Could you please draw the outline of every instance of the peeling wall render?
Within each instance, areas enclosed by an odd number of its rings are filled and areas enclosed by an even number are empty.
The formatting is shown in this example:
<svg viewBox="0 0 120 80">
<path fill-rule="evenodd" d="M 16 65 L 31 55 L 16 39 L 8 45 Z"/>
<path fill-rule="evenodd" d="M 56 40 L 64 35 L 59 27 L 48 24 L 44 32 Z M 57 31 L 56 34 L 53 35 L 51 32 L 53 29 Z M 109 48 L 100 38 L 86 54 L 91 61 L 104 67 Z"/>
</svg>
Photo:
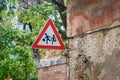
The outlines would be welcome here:
<svg viewBox="0 0 120 80">
<path fill-rule="evenodd" d="M 107 30 L 104 30 L 100 31 L 81 37 L 76 37 L 73 39 L 71 39 L 69 44 L 70 50 L 69 57 L 70 55 L 69 61 L 69 65 L 71 66 L 67 66 L 70 68 L 69 72 L 70 72 L 69 78 L 69 80 L 120 80 L 120 36 L 120 0 L 68 0 L 67 11 L 67 24 L 68 22 L 67 34 L 69 37 L 79 35 L 85 32 L 93 30 L 98 29 L 105 27 L 118 26 L 118 27 Z"/>
</svg>

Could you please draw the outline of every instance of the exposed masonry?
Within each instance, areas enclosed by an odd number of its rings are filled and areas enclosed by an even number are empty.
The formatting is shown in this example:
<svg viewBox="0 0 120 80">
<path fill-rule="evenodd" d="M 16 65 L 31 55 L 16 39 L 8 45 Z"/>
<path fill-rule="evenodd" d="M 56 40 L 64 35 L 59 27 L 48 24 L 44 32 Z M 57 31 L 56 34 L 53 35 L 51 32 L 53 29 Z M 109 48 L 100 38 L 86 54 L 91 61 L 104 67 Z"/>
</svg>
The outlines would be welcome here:
<svg viewBox="0 0 120 80">
<path fill-rule="evenodd" d="M 47 59 L 41 59 L 39 63 L 37 64 L 37 68 L 47 67 L 55 65 L 62 64 L 66 63 L 66 58 L 62 56 L 58 56 L 60 57 L 56 57 Z"/>
<path fill-rule="evenodd" d="M 67 36 L 70 36 L 67 38 L 70 38 L 69 43 L 70 52 L 69 53 L 70 58 L 69 61 L 69 75 L 67 76 L 68 80 L 120 80 L 120 35 L 120 0 L 69 0 L 67 4 Z M 78 56 L 82 54 L 86 55 L 84 56 Z M 86 59 L 88 60 L 86 63 Z"/>
</svg>

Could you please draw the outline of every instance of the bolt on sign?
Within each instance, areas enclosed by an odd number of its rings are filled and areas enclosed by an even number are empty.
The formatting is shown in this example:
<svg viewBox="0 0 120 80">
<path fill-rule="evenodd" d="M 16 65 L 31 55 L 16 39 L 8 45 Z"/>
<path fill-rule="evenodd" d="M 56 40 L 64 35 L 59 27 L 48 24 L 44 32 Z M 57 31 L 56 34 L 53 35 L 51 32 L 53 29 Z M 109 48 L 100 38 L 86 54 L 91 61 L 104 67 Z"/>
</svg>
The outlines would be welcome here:
<svg viewBox="0 0 120 80">
<path fill-rule="evenodd" d="M 33 41 L 32 48 L 36 49 L 40 49 L 38 48 L 43 49 L 54 49 L 61 50 L 65 49 L 65 46 L 58 32 L 58 31 L 53 22 L 51 19 L 48 19 L 47 23 L 45 25 L 42 30 L 39 34 L 34 42 Z"/>
</svg>

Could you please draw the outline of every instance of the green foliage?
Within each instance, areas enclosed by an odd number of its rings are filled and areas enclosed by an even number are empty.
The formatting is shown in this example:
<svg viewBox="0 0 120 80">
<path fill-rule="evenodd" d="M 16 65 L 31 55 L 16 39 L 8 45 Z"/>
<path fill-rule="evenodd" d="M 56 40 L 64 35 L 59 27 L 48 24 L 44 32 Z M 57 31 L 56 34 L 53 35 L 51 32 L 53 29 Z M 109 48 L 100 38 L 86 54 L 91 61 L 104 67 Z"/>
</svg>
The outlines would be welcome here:
<svg viewBox="0 0 120 80">
<path fill-rule="evenodd" d="M 33 27 L 33 31 L 38 31 L 34 33 L 37 34 L 38 34 L 40 29 L 43 27 L 48 18 L 52 18 L 55 22 L 56 25 L 59 25 L 56 27 L 60 27 L 61 23 L 62 23 L 61 20 L 60 16 L 57 9 L 55 7 L 50 1 L 51 0 L 41 0 L 41 4 L 36 4 L 35 7 L 31 6 L 27 6 L 30 7 L 28 9 L 24 8 L 22 8 L 18 11 L 17 11 L 16 15 L 18 16 L 19 21 L 20 21 L 25 24 L 25 23 L 29 24 L 27 23 L 31 23 Z"/>
<path fill-rule="evenodd" d="M 63 0 L 65 5 L 66 5 L 67 1 L 68 0 Z"/>
<path fill-rule="evenodd" d="M 25 33 L 24 31 L 20 31 L 17 29 L 13 27 L 11 23 L 7 21 L 8 22 L 4 22 L 0 23 L 0 47 L 1 45 L 0 50 L 0 65 L 1 63 L 0 68 L 0 80 L 4 80 L 5 78 L 9 77 L 9 76 L 13 78 L 13 80 L 25 80 L 26 73 L 29 80 L 36 80 L 37 75 L 35 74 L 37 74 L 35 64 L 34 66 L 34 61 L 32 57 L 32 50 L 30 46 L 31 45 L 29 45 L 32 40 L 31 37 L 32 33 L 31 32 Z M 25 69 L 26 66 L 26 71 Z"/>
<path fill-rule="evenodd" d="M 1 11 L 6 7 L 6 3 L 5 0 L 0 0 L 0 11 Z"/>
<path fill-rule="evenodd" d="M 40 4 L 36 4 L 36 7 L 28 6 L 29 8 L 27 9 L 23 8 L 19 9 L 16 13 L 14 10 L 16 7 L 16 1 L 18 0 L 5 0 L 0 0 L 0 18 L 2 18 L 2 21 L 0 21 L 0 80 L 4 80 L 5 78 L 10 77 L 14 79 L 12 80 L 26 80 L 26 76 L 28 79 L 29 80 L 37 80 L 37 76 L 36 67 L 34 64 L 35 60 L 33 57 L 33 52 L 31 46 L 30 48 L 30 43 L 34 41 L 39 32 L 39 31 L 44 25 L 46 21 L 49 17 L 53 19 L 58 28 L 59 29 L 60 29 L 61 23 L 61 19 L 59 14 L 57 10 L 53 4 L 49 2 L 51 1 L 49 0 L 41 0 L 41 2 Z M 12 21 L 15 16 L 17 16 L 19 21 L 23 23 L 23 24 L 27 24 L 31 23 L 32 24 L 33 32 L 21 30 L 17 29 L 16 26 L 13 25 Z M 41 56 L 45 56 L 45 50 L 40 50 Z M 2 2 L 3 1 L 4 5 L 3 6 Z M 5 6 L 8 5 L 8 7 Z M 63 13 L 64 15 L 64 12 Z"/>
</svg>

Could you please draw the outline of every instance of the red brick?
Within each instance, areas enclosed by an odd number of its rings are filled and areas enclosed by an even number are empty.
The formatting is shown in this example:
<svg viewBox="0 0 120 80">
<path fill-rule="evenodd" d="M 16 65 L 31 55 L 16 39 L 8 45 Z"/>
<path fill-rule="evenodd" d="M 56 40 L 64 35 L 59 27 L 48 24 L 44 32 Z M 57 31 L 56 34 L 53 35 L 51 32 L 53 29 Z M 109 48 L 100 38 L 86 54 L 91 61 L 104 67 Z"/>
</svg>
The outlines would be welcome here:
<svg viewBox="0 0 120 80">
<path fill-rule="evenodd" d="M 66 64 L 62 64 L 60 65 L 51 66 L 44 68 L 42 68 L 38 69 L 38 80 L 66 80 L 67 79 L 67 75 L 66 72 L 67 74 L 66 69 Z"/>
</svg>

